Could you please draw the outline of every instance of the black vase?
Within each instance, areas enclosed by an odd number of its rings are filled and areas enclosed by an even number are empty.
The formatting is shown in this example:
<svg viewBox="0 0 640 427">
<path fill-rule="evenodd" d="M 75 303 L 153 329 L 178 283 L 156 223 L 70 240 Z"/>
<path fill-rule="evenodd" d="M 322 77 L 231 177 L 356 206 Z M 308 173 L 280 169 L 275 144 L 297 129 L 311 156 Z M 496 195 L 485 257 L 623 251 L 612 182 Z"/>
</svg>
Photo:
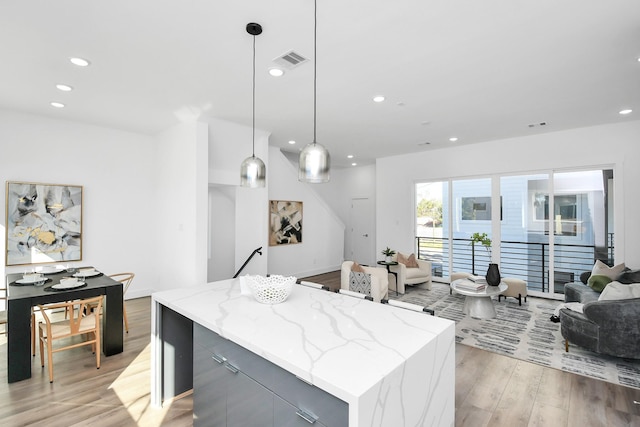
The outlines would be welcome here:
<svg viewBox="0 0 640 427">
<path fill-rule="evenodd" d="M 500 272 L 499 271 L 498 264 L 494 263 L 490 263 L 487 271 L 486 276 L 487 284 L 491 286 L 497 286 L 500 284 L 501 280 Z"/>
</svg>

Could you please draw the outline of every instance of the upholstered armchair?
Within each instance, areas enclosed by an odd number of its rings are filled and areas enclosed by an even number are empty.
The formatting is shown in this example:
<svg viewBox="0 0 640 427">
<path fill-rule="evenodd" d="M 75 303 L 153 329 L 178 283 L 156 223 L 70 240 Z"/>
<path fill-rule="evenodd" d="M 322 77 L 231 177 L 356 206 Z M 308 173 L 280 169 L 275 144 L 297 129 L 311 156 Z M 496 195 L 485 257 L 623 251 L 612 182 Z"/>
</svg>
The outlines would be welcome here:
<svg viewBox="0 0 640 427">
<path fill-rule="evenodd" d="M 384 268 L 362 266 L 366 274 L 371 274 L 371 295 L 374 302 L 379 302 L 383 299 L 388 299 L 388 289 L 389 283 L 387 270 Z M 353 261 L 343 261 L 341 269 L 341 289 L 349 290 L 350 278 L 351 269 L 353 265 Z"/>
<path fill-rule="evenodd" d="M 420 287 L 431 291 L 432 281 L 432 266 L 431 261 L 416 259 L 417 267 L 408 267 L 404 264 L 400 262 L 395 266 L 390 266 L 390 271 L 397 274 L 397 289 L 398 293 L 405 294 L 405 285 L 420 285 Z M 398 254 L 394 255 L 393 261 L 398 261 L 398 255 L 408 258 L 410 257 L 399 252 Z"/>
</svg>

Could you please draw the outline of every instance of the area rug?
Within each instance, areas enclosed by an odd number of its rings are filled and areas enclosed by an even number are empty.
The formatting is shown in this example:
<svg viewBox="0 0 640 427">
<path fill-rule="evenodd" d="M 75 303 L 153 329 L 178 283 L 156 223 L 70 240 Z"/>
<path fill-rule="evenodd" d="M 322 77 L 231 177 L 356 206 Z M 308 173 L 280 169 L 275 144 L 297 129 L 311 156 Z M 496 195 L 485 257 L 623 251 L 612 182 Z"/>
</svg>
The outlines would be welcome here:
<svg viewBox="0 0 640 427">
<path fill-rule="evenodd" d="M 610 357 L 594 353 L 570 344 L 569 353 L 565 352 L 564 341 L 560 332 L 560 324 L 551 322 L 550 318 L 560 301 L 529 297 L 519 306 L 515 298 L 503 298 L 501 302 L 494 300 L 497 316 L 493 319 L 484 320 L 473 318 L 462 313 L 464 296 L 458 294 L 450 295 L 448 285 L 433 282 L 432 291 L 408 286 L 405 295 L 394 296 L 390 291 L 390 298 L 421 305 L 434 310 L 436 315 L 456 322 L 456 342 L 489 351 L 549 367 L 629 387 L 640 389 L 640 360 Z"/>
</svg>

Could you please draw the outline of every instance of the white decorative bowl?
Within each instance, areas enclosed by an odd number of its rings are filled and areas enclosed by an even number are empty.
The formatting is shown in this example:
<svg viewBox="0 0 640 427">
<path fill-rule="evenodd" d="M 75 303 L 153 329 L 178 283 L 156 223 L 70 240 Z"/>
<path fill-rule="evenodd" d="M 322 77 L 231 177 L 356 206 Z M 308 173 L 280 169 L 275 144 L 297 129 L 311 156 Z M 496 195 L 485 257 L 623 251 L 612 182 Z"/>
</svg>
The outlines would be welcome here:
<svg viewBox="0 0 640 427">
<path fill-rule="evenodd" d="M 297 279 L 294 276 L 288 277 L 277 275 L 273 275 L 266 277 L 257 275 L 253 276 L 248 275 L 245 276 L 246 282 L 254 297 L 258 302 L 266 304 L 276 304 L 285 301 L 288 297 Z"/>
</svg>

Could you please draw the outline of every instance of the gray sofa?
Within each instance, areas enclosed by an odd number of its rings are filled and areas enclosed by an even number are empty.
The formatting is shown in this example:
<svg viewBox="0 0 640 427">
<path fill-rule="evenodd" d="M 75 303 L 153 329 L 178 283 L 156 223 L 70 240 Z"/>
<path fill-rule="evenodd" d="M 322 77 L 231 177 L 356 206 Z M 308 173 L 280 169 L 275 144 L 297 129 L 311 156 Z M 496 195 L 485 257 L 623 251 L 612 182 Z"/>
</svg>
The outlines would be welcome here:
<svg viewBox="0 0 640 427">
<path fill-rule="evenodd" d="M 640 298 L 618 300 L 598 301 L 600 293 L 594 291 L 588 286 L 581 283 L 566 283 L 565 288 L 565 302 L 582 302 L 584 314 L 566 309 L 560 310 L 561 335 L 569 342 L 594 352 L 624 358 L 640 359 Z"/>
</svg>

